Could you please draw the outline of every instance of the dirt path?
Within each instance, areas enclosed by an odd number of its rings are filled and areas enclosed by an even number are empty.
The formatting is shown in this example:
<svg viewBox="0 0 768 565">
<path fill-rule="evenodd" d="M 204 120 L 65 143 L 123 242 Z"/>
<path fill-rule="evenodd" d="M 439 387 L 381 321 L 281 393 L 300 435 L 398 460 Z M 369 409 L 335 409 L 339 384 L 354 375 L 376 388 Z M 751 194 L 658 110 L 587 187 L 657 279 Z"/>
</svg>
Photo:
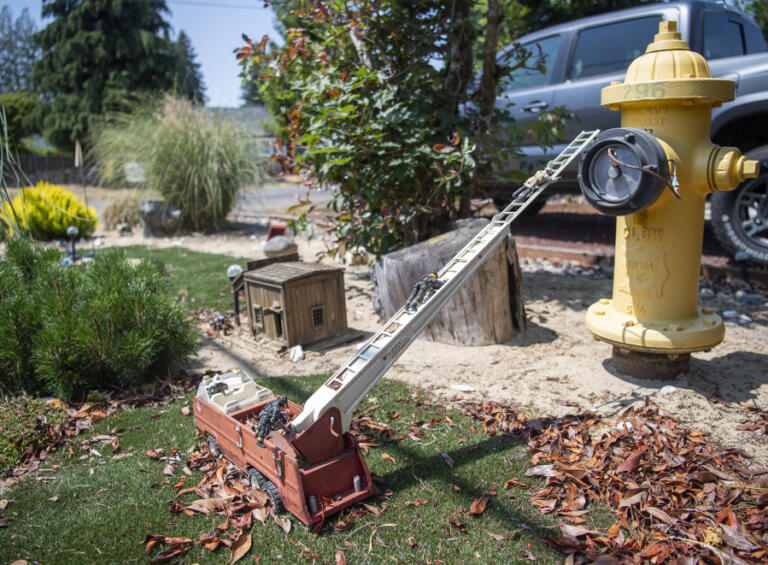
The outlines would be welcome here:
<svg viewBox="0 0 768 565">
<path fill-rule="evenodd" d="M 752 431 L 737 428 L 756 423 L 761 416 L 755 409 L 768 408 L 768 303 L 748 305 L 721 289 L 714 297 L 703 297 L 701 302 L 720 311 L 733 310 L 748 314 L 754 321 L 745 325 L 728 322 L 725 342 L 708 353 L 694 354 L 690 372 L 673 380 L 640 380 L 619 375 L 610 365 L 611 346 L 597 341 L 586 331 L 583 320 L 587 305 L 611 294 L 610 276 L 562 274 L 563 269 L 541 269 L 531 262 L 524 267 L 523 284 L 528 323 L 525 333 L 504 344 L 476 347 L 462 347 L 417 340 L 386 376 L 427 388 L 448 399 L 490 399 L 509 403 L 535 415 L 560 415 L 591 410 L 618 416 L 627 406 L 649 397 L 688 426 L 710 432 L 718 445 L 742 449 L 754 457 L 752 467 L 768 466 L 768 444 L 763 425 Z M 294 364 L 270 341 L 256 341 L 243 329 L 234 335 L 205 339 L 193 366 L 197 368 L 225 370 L 240 365 L 257 375 L 274 376 L 321 373 L 336 370 L 356 349 L 355 343 L 322 351 L 306 351 L 304 360 Z M 371 306 L 370 296 L 373 285 L 364 266 L 346 267 L 345 278 L 349 327 L 370 334 L 381 324 Z M 261 241 L 241 232 L 236 234 L 207 236 L 184 235 L 184 246 L 195 250 L 260 258 Z M 145 240 L 139 236 L 121 237 L 106 233 L 106 245 L 143 243 L 152 247 L 165 247 L 179 241 L 179 237 Z M 322 241 L 297 239 L 303 260 L 312 260 L 323 248 Z M 473 387 L 475 392 L 458 392 L 450 387 L 457 384 Z"/>
</svg>

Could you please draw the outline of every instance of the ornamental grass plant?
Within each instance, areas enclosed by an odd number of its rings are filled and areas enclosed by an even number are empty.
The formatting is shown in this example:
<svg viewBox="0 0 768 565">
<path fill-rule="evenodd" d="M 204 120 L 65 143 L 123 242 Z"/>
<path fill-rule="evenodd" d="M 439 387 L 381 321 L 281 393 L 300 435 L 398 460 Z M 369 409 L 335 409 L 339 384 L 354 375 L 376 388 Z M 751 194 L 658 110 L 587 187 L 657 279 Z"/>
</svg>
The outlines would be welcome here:
<svg viewBox="0 0 768 565">
<path fill-rule="evenodd" d="M 182 210 L 182 227 L 194 230 L 219 229 L 224 226 L 226 215 L 234 205 L 237 192 L 244 186 L 259 181 L 263 167 L 257 156 L 257 148 L 254 136 L 230 121 L 218 118 L 205 108 L 196 106 L 188 101 L 168 95 L 158 100 L 145 100 L 132 104 L 128 111 L 111 115 L 98 129 L 92 144 L 102 183 L 114 185 L 127 184 L 126 168 L 143 171 L 137 185 L 157 190 L 169 204 Z"/>
</svg>

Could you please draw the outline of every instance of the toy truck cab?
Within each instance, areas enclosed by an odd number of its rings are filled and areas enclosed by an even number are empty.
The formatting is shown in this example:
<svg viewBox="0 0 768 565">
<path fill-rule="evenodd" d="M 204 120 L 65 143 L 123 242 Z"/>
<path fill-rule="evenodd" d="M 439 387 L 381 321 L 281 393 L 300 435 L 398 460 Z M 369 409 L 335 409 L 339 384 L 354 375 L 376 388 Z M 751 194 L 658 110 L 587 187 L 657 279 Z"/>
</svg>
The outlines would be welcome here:
<svg viewBox="0 0 768 565">
<path fill-rule="evenodd" d="M 200 433 L 207 437 L 209 449 L 224 456 L 227 460 L 248 474 L 250 483 L 268 493 L 276 513 L 287 509 L 306 525 L 310 526 L 339 511 L 371 495 L 370 474 L 365 464 L 356 441 L 350 434 L 341 432 L 340 419 L 331 414 L 319 421 L 314 433 L 294 435 L 289 429 L 273 429 L 263 439 L 263 447 L 258 444 L 256 437 L 260 414 L 267 404 L 277 398 L 270 390 L 255 383 L 252 378 L 240 370 L 228 373 L 204 378 L 200 384 L 194 402 L 195 424 Z M 286 427 L 302 410 L 301 406 L 289 401 L 282 411 L 286 418 Z"/>
</svg>

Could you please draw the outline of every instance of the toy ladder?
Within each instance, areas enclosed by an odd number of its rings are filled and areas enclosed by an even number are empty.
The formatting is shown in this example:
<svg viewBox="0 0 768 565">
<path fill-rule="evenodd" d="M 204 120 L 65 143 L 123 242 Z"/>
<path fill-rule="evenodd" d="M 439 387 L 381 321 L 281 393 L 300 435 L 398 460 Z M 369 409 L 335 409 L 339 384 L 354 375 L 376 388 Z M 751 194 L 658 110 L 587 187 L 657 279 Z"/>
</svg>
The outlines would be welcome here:
<svg viewBox="0 0 768 565">
<path fill-rule="evenodd" d="M 301 432 L 321 417 L 328 408 L 336 405 L 342 416 L 342 433 L 348 430 L 354 408 L 463 284 L 505 237 L 508 226 L 551 184 L 557 181 L 562 172 L 600 131 L 583 131 L 552 161 L 547 164 L 544 176 L 539 173 L 531 177 L 513 196 L 511 203 L 502 211 L 443 267 L 437 275 L 444 284 L 412 312 L 401 309 L 375 334 L 323 385 L 305 403 L 303 411 L 291 423 L 296 432 Z"/>
</svg>

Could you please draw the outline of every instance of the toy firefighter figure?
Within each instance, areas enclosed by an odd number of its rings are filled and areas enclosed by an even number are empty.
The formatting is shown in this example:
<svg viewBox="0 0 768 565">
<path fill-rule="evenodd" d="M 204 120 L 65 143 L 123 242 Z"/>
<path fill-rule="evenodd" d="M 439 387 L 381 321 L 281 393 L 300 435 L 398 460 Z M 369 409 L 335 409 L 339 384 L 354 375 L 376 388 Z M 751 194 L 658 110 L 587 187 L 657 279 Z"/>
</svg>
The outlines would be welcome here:
<svg viewBox="0 0 768 565">
<path fill-rule="evenodd" d="M 283 396 L 271 401 L 263 408 L 259 415 L 259 420 L 258 429 L 256 433 L 256 442 L 260 447 L 265 447 L 263 440 L 268 435 L 271 430 L 285 427 L 287 416 L 280 411 L 287 406 L 287 397 Z"/>
<path fill-rule="evenodd" d="M 439 280 L 434 272 L 429 274 L 422 276 L 416 284 L 405 304 L 406 311 L 415 312 L 419 306 L 425 302 L 427 298 L 443 285 L 445 281 Z"/>
</svg>

